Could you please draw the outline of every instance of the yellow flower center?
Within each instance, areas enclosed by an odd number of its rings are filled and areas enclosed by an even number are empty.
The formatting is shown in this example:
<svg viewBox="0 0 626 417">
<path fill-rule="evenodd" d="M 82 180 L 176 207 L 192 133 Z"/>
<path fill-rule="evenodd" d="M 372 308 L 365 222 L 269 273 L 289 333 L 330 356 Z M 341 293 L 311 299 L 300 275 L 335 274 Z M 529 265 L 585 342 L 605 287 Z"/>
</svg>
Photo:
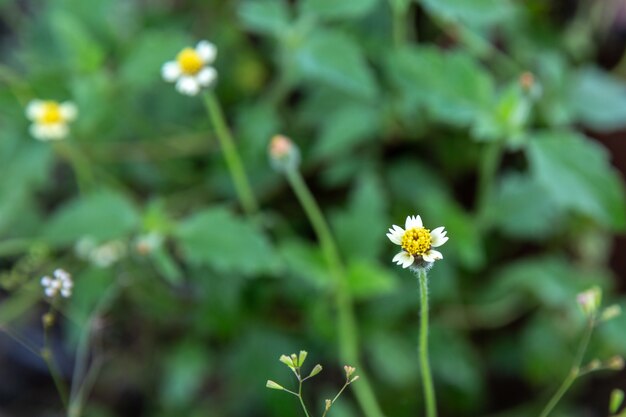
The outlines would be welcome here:
<svg viewBox="0 0 626 417">
<path fill-rule="evenodd" d="M 430 231 L 431 230 L 423 228 L 415 228 L 407 230 L 404 234 L 401 241 L 401 246 L 405 251 L 414 256 L 421 256 L 430 250 L 432 242 Z"/>
<path fill-rule="evenodd" d="M 176 59 L 182 72 L 188 75 L 194 75 L 199 72 L 202 68 L 204 63 L 202 59 L 198 53 L 192 48 L 185 48 L 178 54 Z"/>
<path fill-rule="evenodd" d="M 53 101 L 47 101 L 42 104 L 42 108 L 41 113 L 37 121 L 42 124 L 53 124 L 62 122 L 63 120 L 59 104 Z"/>
</svg>

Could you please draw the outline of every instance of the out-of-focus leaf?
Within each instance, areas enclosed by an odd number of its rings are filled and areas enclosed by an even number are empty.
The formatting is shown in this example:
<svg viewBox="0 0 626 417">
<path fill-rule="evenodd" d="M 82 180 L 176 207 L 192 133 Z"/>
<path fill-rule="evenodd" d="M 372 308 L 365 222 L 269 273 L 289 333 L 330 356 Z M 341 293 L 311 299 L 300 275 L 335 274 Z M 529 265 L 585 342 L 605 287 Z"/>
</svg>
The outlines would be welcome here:
<svg viewBox="0 0 626 417">
<path fill-rule="evenodd" d="M 173 350 L 166 356 L 165 361 L 164 378 L 162 378 L 161 393 L 159 397 L 166 407 L 172 407 L 183 406 L 187 404 L 197 395 L 203 381 L 206 377 L 210 366 L 209 355 L 210 352 L 201 344 L 194 341 L 182 342 L 174 346 Z"/>
<path fill-rule="evenodd" d="M 17 292 L 12 294 L 10 298 L 2 300 L 0 304 L 0 326 L 5 325 L 22 316 L 40 300 L 43 295 L 43 293 L 38 285 L 36 286 L 28 286 Z"/>
<path fill-rule="evenodd" d="M 375 7 L 379 0 L 353 0 L 347 1 L 325 0 L 306 0 L 301 7 L 304 13 L 314 14 L 321 17 L 334 18 L 358 18 L 368 13 Z"/>
<path fill-rule="evenodd" d="M 446 394 L 450 396 L 449 402 L 455 402 L 451 408 L 464 409 L 475 407 L 479 402 L 485 390 L 484 382 L 482 377 L 483 373 L 478 356 L 472 347 L 462 335 L 438 326 L 432 326 L 430 337 L 430 352 L 433 371 L 437 378 L 448 386 Z"/>
<path fill-rule="evenodd" d="M 72 14 L 59 11 L 51 16 L 51 23 L 59 44 L 64 51 L 67 58 L 71 65 L 78 70 L 87 72 L 94 71 L 101 68 L 105 55 L 100 44 L 95 40 L 87 27 Z"/>
<path fill-rule="evenodd" d="M 567 336 L 571 337 L 572 327 L 565 324 L 562 319 L 558 321 L 546 315 L 538 315 L 523 331 L 520 348 L 524 353 L 522 359 L 525 373 L 527 377 L 536 383 L 545 383 L 549 382 L 556 384 L 566 373 L 573 360 L 576 338 L 568 341 Z M 580 330 L 581 334 L 583 330 L 581 326 Z"/>
<path fill-rule="evenodd" d="M 110 190 L 102 190 L 73 200 L 59 208 L 54 214 L 42 234 L 46 241 L 56 245 L 72 244 L 84 237 L 90 237 L 98 241 L 104 241 L 123 237 L 136 229 L 140 223 L 140 216 L 133 204 L 123 194 Z"/>
<path fill-rule="evenodd" d="M 547 132 L 534 135 L 528 147 L 528 153 L 532 173 L 536 180 L 544 189 L 561 207 L 579 212 L 590 216 L 602 225 L 623 231 L 626 224 L 626 201 L 623 182 L 615 170 L 610 164 L 608 153 L 600 144 L 573 132 Z"/>
<path fill-rule="evenodd" d="M 605 285 L 610 279 L 604 271 L 595 269 L 591 270 L 583 270 L 563 258 L 554 256 L 546 256 L 526 259 L 509 264 L 496 272 L 493 278 L 493 283 L 483 295 L 488 299 L 496 299 L 507 293 L 522 293 L 530 295 L 541 304 L 554 307 L 570 306 L 574 304 L 578 293 L 593 285 Z"/>
<path fill-rule="evenodd" d="M 388 383 L 399 387 L 404 385 L 413 384 L 417 379 L 419 374 L 418 367 L 418 350 L 416 340 L 409 335 L 404 335 L 400 337 L 394 332 L 381 330 L 369 336 L 365 345 L 371 356 L 371 359 L 374 365 L 373 369 L 378 373 L 379 377 Z"/>
<path fill-rule="evenodd" d="M 256 226 L 246 219 L 236 217 L 224 208 L 213 208 L 198 212 L 181 222 L 175 231 L 175 235 L 186 259 L 192 263 L 209 265 L 224 272 L 238 272 L 244 274 L 255 274 L 272 271 L 278 266 L 278 259 L 273 248 L 267 238 Z"/>
<path fill-rule="evenodd" d="M 296 240 L 287 240 L 280 246 L 279 250 L 286 265 L 293 275 L 304 279 L 314 286 L 321 288 L 325 288 L 332 285 L 333 280 L 328 267 L 318 246 L 308 244 L 302 241 Z"/>
<path fill-rule="evenodd" d="M 340 249 L 348 257 L 355 259 L 376 259 L 380 254 L 386 242 L 385 234 L 390 226 L 387 217 L 387 198 L 379 180 L 371 175 L 366 175 L 359 182 L 351 197 L 347 210 L 335 214 L 332 218 L 332 222 Z"/>
<path fill-rule="evenodd" d="M 341 106 L 336 112 L 329 114 L 325 122 L 321 136 L 314 149 L 313 154 L 314 157 L 335 157 L 344 154 L 360 144 L 377 137 L 381 127 L 381 117 L 380 109 L 371 107 L 364 105 Z"/>
<path fill-rule="evenodd" d="M 532 177 L 522 174 L 510 173 L 501 179 L 493 199 L 489 204 L 487 217 L 489 222 L 493 224 L 503 232 L 509 236 L 517 238 L 526 238 L 540 240 L 544 240 L 562 230 L 563 226 L 562 211 L 559 206 L 554 200 L 551 194 L 545 192 L 543 186 Z"/>
<path fill-rule="evenodd" d="M 487 26 L 501 23 L 509 19 L 514 15 L 515 11 L 513 3 L 507 0 L 474 0 L 470 1 L 460 0 L 418 0 L 426 9 L 426 10 L 443 20 L 454 22 L 458 22 L 473 26 Z"/>
<path fill-rule="evenodd" d="M 478 115 L 485 111 L 489 111 L 495 98 L 494 83 L 489 73 L 484 69 L 467 53 L 460 51 L 446 52 L 432 47 L 406 47 L 390 54 L 388 65 L 388 70 L 401 95 L 414 106 L 420 105 L 425 106 L 435 119 L 455 125 L 466 126 L 473 122 Z M 415 112 L 419 111 L 419 107 L 415 107 Z"/>
<path fill-rule="evenodd" d="M 247 29 L 258 33 L 280 37 L 286 33 L 290 24 L 290 19 L 288 6 L 284 0 L 248 0 L 240 3 L 238 10 L 238 14 L 244 25 Z"/>
<path fill-rule="evenodd" d="M 296 66 L 299 72 L 308 80 L 321 83 L 358 97 L 371 100 L 377 95 L 377 86 L 373 74 L 366 61 L 359 45 L 351 38 L 341 32 L 327 29 L 329 30 L 317 30 L 306 37 L 296 52 L 294 57 Z"/>
<path fill-rule="evenodd" d="M 397 282 L 395 276 L 377 263 L 369 260 L 364 259 L 354 261 L 349 264 L 347 270 L 347 276 L 352 295 L 357 298 L 364 299 L 374 298 L 385 294 L 394 290 L 397 286 Z"/>
<path fill-rule="evenodd" d="M 597 68 L 589 67 L 581 70 L 575 75 L 569 86 L 570 95 L 567 101 L 573 106 L 575 117 L 588 127 L 597 131 L 611 131 L 620 129 L 626 126 L 626 84 L 621 80 Z"/>
</svg>

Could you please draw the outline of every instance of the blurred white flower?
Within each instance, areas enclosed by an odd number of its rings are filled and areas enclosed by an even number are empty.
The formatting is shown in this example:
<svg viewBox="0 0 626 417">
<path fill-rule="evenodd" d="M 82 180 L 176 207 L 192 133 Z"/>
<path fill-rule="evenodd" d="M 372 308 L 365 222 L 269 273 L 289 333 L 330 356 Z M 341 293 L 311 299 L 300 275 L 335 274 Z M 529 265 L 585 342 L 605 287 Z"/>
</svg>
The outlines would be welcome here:
<svg viewBox="0 0 626 417">
<path fill-rule="evenodd" d="M 59 293 L 63 298 L 68 298 L 72 295 L 73 282 L 70 274 L 62 269 L 56 269 L 53 273 L 53 277 L 45 276 L 41 278 L 41 285 L 43 286 L 45 295 L 51 298 L 56 297 Z"/>
<path fill-rule="evenodd" d="M 76 106 L 71 102 L 67 102 L 59 103 L 55 101 L 47 100 L 46 101 L 37 99 L 31 101 L 26 108 L 26 117 L 33 122 L 29 129 L 31 134 L 34 138 L 42 141 L 57 140 L 65 138 L 69 132 L 68 124 L 76 118 L 78 111 Z"/>
<path fill-rule="evenodd" d="M 188 47 L 179 52 L 174 61 L 169 61 L 164 64 L 161 71 L 164 80 L 168 82 L 176 82 L 176 89 L 182 94 L 190 96 L 194 96 L 198 94 L 203 87 L 208 87 L 214 82 L 217 77 L 217 72 L 214 68 L 210 66 L 214 61 L 217 55 L 217 48 L 210 42 L 203 40 L 198 43 L 195 48 Z"/>
<path fill-rule="evenodd" d="M 138 236 L 134 242 L 135 250 L 141 255 L 146 255 L 152 252 L 157 249 L 163 244 L 164 238 L 160 233 L 155 232 L 151 232 L 146 234 Z"/>
<path fill-rule="evenodd" d="M 404 229 L 396 225 L 389 229 L 387 236 L 393 243 L 401 246 L 403 250 L 394 256 L 393 261 L 405 268 L 412 266 L 419 268 L 429 267 L 436 260 L 443 259 L 443 255 L 438 251 L 432 248 L 442 246 L 448 239 L 446 236 L 447 232 L 444 227 L 439 227 L 431 231 L 423 227 L 422 218 L 419 215 L 415 216 L 408 216 L 406 220 Z"/>
<path fill-rule="evenodd" d="M 88 261 L 94 265 L 103 268 L 109 267 L 117 262 L 127 254 L 127 246 L 123 241 L 117 240 L 106 242 L 102 244 L 98 244 L 93 238 L 86 237 L 79 240 L 75 246 L 75 252 L 80 258 Z"/>
</svg>

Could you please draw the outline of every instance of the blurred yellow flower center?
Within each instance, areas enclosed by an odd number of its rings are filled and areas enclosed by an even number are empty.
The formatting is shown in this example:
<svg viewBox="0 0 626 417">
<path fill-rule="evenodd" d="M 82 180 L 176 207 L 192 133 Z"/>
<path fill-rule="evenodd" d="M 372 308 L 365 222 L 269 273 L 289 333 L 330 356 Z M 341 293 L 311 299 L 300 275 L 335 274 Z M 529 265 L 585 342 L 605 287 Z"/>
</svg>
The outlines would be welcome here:
<svg viewBox="0 0 626 417">
<path fill-rule="evenodd" d="M 63 120 L 60 107 L 56 102 L 52 101 L 48 101 L 42 104 L 41 114 L 39 116 L 37 121 L 42 124 L 53 124 L 62 122 Z"/>
<path fill-rule="evenodd" d="M 203 61 L 199 54 L 195 50 L 191 48 L 185 48 L 178 54 L 176 59 L 182 72 L 188 75 L 194 75 L 202 69 L 203 65 Z"/>
<path fill-rule="evenodd" d="M 430 233 L 430 230 L 427 229 L 423 228 L 415 228 L 407 230 L 404 234 L 401 241 L 401 246 L 405 251 L 414 256 L 420 256 L 425 254 L 431 247 L 432 241 Z"/>
</svg>

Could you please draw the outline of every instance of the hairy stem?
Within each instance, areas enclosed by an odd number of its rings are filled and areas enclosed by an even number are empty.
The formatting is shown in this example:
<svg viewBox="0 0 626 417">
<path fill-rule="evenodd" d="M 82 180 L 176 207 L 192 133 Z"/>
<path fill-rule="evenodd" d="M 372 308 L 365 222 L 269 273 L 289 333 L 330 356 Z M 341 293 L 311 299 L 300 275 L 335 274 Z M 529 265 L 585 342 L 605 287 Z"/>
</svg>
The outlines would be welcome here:
<svg viewBox="0 0 626 417">
<path fill-rule="evenodd" d="M 429 362 L 428 347 L 428 323 L 429 319 L 428 314 L 428 287 L 427 274 L 425 270 L 421 268 L 418 271 L 418 277 L 420 289 L 420 323 L 419 344 L 420 366 L 426 409 L 426 417 L 437 417 L 435 394 Z"/>
<path fill-rule="evenodd" d="M 203 95 L 205 105 L 210 119 L 215 129 L 216 134 L 236 191 L 240 203 L 247 214 L 252 215 L 258 211 L 258 205 L 250 185 L 242 162 L 238 153 L 231 133 L 227 125 L 220 105 L 213 92 L 209 91 Z"/>
<path fill-rule="evenodd" d="M 322 212 L 300 173 L 297 169 L 286 170 L 287 178 L 306 214 L 316 234 L 323 253 L 332 275 L 335 280 L 335 298 L 338 314 L 339 346 L 342 360 L 346 363 L 359 368 L 360 380 L 354 389 L 355 395 L 360 406 L 366 417 L 383 417 L 382 412 L 363 369 L 360 365 L 358 347 L 358 332 L 354 314 L 352 297 L 348 288 L 344 269 L 332 234 Z"/>
</svg>

